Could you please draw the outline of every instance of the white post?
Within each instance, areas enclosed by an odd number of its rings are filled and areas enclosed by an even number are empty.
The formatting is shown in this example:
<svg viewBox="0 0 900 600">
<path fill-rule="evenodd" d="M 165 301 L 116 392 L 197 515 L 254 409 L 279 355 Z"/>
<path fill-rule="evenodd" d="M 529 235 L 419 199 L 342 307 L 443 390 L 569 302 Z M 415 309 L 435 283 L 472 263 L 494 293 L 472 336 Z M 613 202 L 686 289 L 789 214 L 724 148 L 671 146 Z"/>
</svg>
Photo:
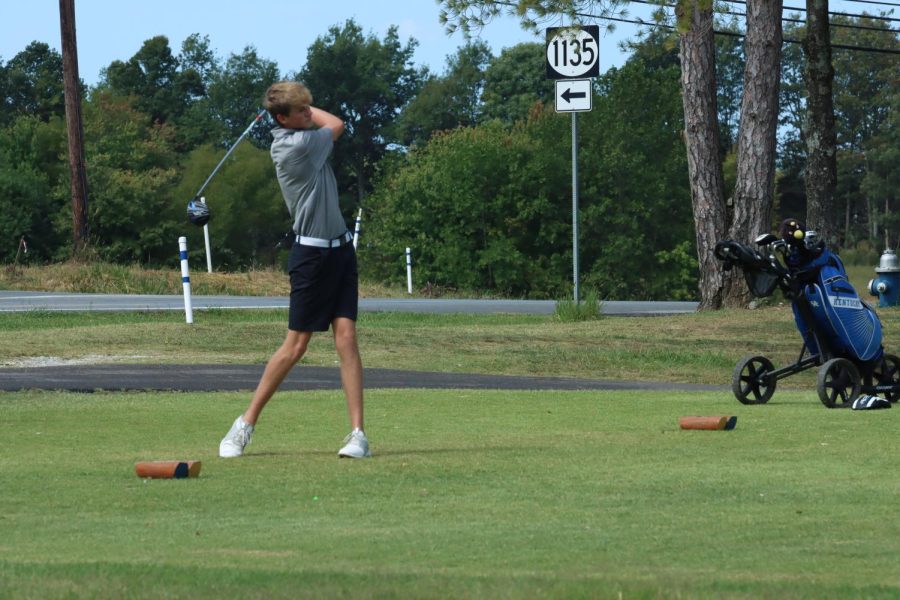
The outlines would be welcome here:
<svg viewBox="0 0 900 600">
<path fill-rule="evenodd" d="M 179 250 L 182 276 L 185 312 L 186 323 L 190 324 L 193 323 L 193 317 L 191 301 L 191 291 L 189 275 L 187 247 L 187 241 L 186 237 L 179 237 Z"/>
<path fill-rule="evenodd" d="M 212 273 L 212 267 L 211 254 L 209 232 L 208 223 L 203 225 L 205 244 L 205 248 L 207 265 L 208 273 Z M 206 203 L 205 197 L 201 197 L 200 200 L 203 204 L 207 204 Z"/>
<path fill-rule="evenodd" d="M 357 249 L 360 230 L 361 220 L 362 208 L 360 208 L 355 222 L 355 226 L 353 239 L 353 243 L 354 249 Z"/>
<path fill-rule="evenodd" d="M 406 264 L 407 272 L 408 294 L 413 294 L 412 285 L 412 278 L 411 255 L 411 250 L 408 246 L 406 249 Z"/>
</svg>

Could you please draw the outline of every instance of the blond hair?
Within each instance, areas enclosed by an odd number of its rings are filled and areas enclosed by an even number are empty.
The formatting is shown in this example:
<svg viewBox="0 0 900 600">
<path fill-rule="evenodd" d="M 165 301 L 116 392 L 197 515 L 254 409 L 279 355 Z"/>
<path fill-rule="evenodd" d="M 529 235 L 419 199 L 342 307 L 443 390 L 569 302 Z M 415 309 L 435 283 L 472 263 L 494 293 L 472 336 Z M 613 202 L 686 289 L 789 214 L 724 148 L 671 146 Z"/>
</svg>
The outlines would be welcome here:
<svg viewBox="0 0 900 600">
<path fill-rule="evenodd" d="M 263 106 L 277 122 L 277 115 L 289 116 L 292 108 L 304 109 L 312 104 L 312 96 L 307 87 L 301 83 L 293 81 L 280 81 L 271 85 L 267 90 L 263 99 Z"/>
</svg>

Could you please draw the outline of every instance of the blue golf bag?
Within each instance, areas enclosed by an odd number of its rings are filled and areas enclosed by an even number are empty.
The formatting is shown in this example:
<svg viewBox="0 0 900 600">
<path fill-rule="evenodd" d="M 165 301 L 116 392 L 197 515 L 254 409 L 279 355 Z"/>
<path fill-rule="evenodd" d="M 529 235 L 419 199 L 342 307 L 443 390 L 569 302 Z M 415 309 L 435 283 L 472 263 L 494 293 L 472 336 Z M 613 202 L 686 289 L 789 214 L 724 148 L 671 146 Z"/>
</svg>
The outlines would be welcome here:
<svg viewBox="0 0 900 600">
<path fill-rule="evenodd" d="M 900 357 L 885 353 L 882 344 L 882 325 L 875 311 L 861 299 L 849 281 L 842 261 L 796 219 L 787 219 L 782 224 L 779 236 L 764 234 L 755 239 L 760 251 L 731 240 L 719 242 L 715 249 L 715 256 L 723 261 L 725 270 L 741 268 L 750 292 L 757 297 L 771 296 L 777 288 L 791 301 L 795 323 L 803 342 L 800 355 L 794 364 L 778 369 L 764 356 L 750 355 L 738 362 L 733 373 L 732 390 L 739 401 L 745 404 L 764 404 L 772 397 L 778 380 L 813 367 L 818 367 L 817 389 L 820 400 L 829 408 L 850 406 L 861 394 L 881 394 L 893 403 L 900 395 Z"/>
<path fill-rule="evenodd" d="M 804 316 L 800 302 L 792 302 L 795 322 L 810 352 L 814 354 L 824 352 L 834 356 L 848 359 L 856 363 L 865 363 L 880 360 L 883 354 L 881 323 L 874 309 L 862 301 L 849 281 L 843 264 L 839 257 L 824 248 L 819 256 L 807 262 L 801 260 L 794 268 L 795 273 L 802 274 L 798 292 L 809 307 L 809 313 Z M 808 272 L 810 281 L 803 281 Z M 789 256 L 788 265 L 792 262 Z M 806 322 L 811 318 L 813 323 Z"/>
</svg>

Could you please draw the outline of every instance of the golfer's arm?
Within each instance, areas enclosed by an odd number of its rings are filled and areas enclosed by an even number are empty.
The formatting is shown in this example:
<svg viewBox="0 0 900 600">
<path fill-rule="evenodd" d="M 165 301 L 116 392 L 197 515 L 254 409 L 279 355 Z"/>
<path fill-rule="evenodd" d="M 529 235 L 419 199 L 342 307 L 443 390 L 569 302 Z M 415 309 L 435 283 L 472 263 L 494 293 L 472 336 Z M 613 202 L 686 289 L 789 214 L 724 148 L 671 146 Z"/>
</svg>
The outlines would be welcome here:
<svg viewBox="0 0 900 600">
<path fill-rule="evenodd" d="M 337 140 L 344 131 L 345 126 L 342 120 L 334 115 L 316 107 L 310 107 L 312 114 L 312 120 L 315 125 L 320 128 L 327 128 L 331 129 L 334 140 Z"/>
</svg>

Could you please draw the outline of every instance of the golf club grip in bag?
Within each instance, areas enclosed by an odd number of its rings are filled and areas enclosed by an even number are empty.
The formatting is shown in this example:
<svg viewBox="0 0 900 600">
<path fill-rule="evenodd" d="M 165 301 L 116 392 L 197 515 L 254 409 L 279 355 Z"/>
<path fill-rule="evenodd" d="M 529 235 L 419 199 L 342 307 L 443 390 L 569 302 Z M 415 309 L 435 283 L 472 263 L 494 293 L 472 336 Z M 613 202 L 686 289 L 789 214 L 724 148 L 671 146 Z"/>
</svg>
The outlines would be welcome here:
<svg viewBox="0 0 900 600">
<path fill-rule="evenodd" d="M 724 240 L 717 243 L 714 250 L 715 257 L 722 261 L 724 270 L 729 271 L 736 266 L 740 268 L 743 274 L 749 290 L 754 296 L 759 298 L 771 296 L 775 289 L 780 283 L 783 287 L 786 285 L 787 273 L 756 250 L 748 246 L 732 240 Z"/>
</svg>

